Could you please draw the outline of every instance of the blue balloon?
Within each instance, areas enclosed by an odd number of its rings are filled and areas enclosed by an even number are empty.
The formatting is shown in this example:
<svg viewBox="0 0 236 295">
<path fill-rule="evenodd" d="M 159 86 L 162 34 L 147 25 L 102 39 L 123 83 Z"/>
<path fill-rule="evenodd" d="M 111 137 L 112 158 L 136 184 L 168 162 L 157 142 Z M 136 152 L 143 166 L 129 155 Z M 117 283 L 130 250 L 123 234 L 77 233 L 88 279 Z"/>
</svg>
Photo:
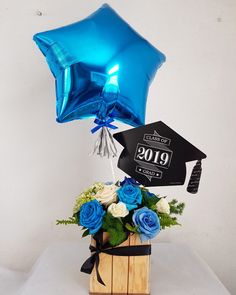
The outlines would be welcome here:
<svg viewBox="0 0 236 295">
<path fill-rule="evenodd" d="M 107 126 L 115 119 L 136 127 L 145 123 L 145 112 L 148 90 L 151 82 L 157 70 L 165 60 L 165 56 L 136 32 L 108 5 L 104 4 L 103 6 L 91 15 L 83 20 L 60 28 L 36 34 L 33 38 L 44 55 L 56 81 L 56 103 L 57 121 L 61 123 L 73 120 L 94 117 L 100 122 L 104 122 L 110 120 Z"/>
</svg>

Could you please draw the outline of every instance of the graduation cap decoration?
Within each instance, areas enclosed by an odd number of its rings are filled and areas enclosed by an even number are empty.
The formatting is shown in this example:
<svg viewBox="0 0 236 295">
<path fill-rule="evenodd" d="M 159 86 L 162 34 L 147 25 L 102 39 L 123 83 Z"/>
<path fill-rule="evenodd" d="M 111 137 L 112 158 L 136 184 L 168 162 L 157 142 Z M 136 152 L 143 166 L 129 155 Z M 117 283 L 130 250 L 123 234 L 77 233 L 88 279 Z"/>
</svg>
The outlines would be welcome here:
<svg viewBox="0 0 236 295">
<path fill-rule="evenodd" d="M 201 160 L 207 157 L 206 155 L 177 133 L 161 121 L 157 122 L 114 134 L 114 137 L 124 148 L 118 160 L 118 167 L 137 181 L 146 186 L 158 186 L 183 185 L 186 177 L 186 162 L 197 160 L 197 162 L 193 169 L 188 185 L 187 191 L 191 193 L 197 193 L 199 185 L 202 169 L 201 164 Z"/>
</svg>

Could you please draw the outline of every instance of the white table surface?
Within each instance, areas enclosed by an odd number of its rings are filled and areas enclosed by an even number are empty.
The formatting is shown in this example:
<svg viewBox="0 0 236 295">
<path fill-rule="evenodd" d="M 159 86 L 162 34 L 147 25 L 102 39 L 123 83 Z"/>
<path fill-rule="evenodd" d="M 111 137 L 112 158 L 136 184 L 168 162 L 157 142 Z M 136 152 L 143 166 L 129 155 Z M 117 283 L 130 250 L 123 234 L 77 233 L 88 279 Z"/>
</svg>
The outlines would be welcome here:
<svg viewBox="0 0 236 295">
<path fill-rule="evenodd" d="M 36 263 L 29 274 L 11 271 L 6 269 L 0 268 L 0 294 L 3 295 L 88 295 L 89 276 L 80 272 L 80 267 L 85 260 L 89 255 L 88 246 L 84 243 L 67 242 L 54 244 L 47 248 L 38 259 Z M 207 264 L 201 258 L 195 254 L 188 248 L 182 245 L 166 243 L 152 244 L 151 273 L 151 295 L 158 295 L 225 295 L 230 294 Z"/>
</svg>

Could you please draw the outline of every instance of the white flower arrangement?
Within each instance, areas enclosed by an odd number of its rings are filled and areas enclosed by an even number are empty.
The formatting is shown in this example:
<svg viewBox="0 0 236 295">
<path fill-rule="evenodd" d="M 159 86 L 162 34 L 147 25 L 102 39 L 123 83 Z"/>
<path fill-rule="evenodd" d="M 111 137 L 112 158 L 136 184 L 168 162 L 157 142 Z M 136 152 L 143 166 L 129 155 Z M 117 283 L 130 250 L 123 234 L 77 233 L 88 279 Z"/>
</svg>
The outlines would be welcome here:
<svg viewBox="0 0 236 295">
<path fill-rule="evenodd" d="M 102 204 L 106 206 L 107 206 L 117 201 L 117 194 L 116 192 L 118 188 L 115 184 L 104 184 L 102 188 L 98 190 L 94 197 Z"/>
<path fill-rule="evenodd" d="M 156 204 L 156 208 L 159 213 L 163 213 L 170 214 L 170 206 L 168 202 L 165 197 L 162 197 Z"/>
<path fill-rule="evenodd" d="M 120 202 L 118 203 L 113 203 L 108 207 L 107 212 L 111 213 L 112 216 L 116 218 L 123 217 L 127 216 L 129 213 L 129 212 L 125 204 L 126 203 Z"/>
</svg>

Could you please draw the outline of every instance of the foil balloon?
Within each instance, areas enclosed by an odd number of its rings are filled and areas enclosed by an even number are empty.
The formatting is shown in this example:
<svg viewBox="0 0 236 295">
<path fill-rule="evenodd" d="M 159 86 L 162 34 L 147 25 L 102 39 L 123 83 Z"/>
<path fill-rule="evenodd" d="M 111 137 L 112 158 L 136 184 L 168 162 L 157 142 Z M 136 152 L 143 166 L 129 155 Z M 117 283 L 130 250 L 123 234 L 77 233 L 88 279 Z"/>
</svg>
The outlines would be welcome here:
<svg viewBox="0 0 236 295">
<path fill-rule="evenodd" d="M 113 140 L 109 130 L 116 128 L 112 123 L 115 119 L 135 127 L 145 123 L 145 112 L 148 90 L 157 70 L 165 60 L 165 56 L 136 32 L 108 5 L 104 4 L 101 8 L 85 19 L 75 23 L 59 28 L 36 34 L 33 38 L 44 55 L 56 82 L 56 106 L 57 122 L 62 123 L 78 119 L 94 117 L 97 125 L 92 130 L 92 134 L 101 128 L 100 135 L 95 147 L 95 152 L 101 155 L 115 154 Z"/>
</svg>

